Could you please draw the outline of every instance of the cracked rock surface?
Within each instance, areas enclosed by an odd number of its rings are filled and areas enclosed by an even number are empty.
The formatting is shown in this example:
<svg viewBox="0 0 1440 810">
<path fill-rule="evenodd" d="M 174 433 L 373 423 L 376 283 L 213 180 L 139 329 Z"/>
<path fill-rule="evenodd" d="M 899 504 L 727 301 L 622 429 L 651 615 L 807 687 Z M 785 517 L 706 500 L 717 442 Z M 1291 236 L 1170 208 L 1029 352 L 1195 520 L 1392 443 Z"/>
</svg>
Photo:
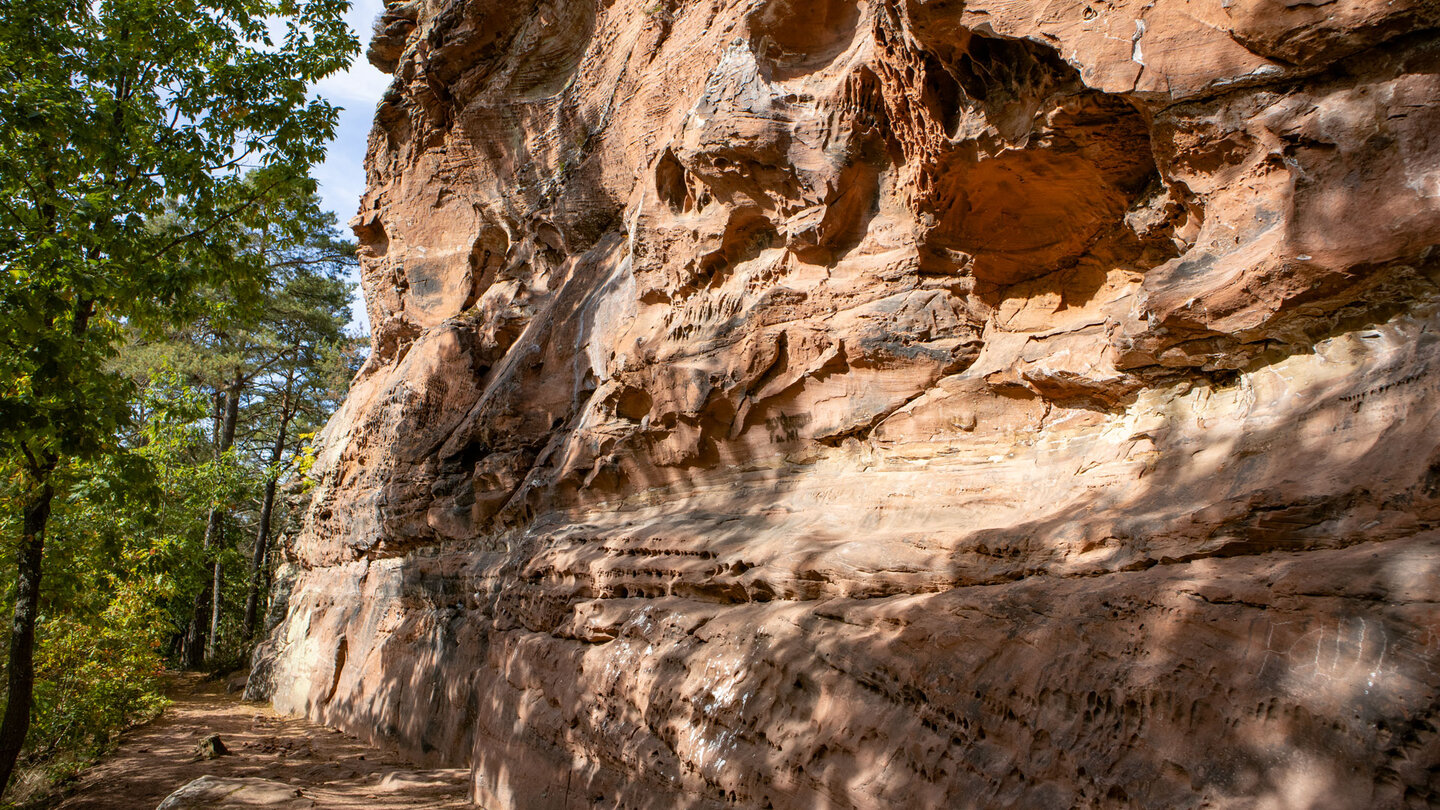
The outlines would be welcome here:
<svg viewBox="0 0 1440 810">
<path fill-rule="evenodd" d="M 1428 0 L 1094 0 L 413 0 L 387 3 L 368 56 L 394 76 L 369 140 L 368 190 L 355 221 L 375 351 L 324 434 L 313 507 L 287 554 L 291 586 L 250 684 L 278 706 L 473 773 L 473 796 L 484 808 L 1429 807 L 1440 802 L 1440 6 Z"/>
</svg>

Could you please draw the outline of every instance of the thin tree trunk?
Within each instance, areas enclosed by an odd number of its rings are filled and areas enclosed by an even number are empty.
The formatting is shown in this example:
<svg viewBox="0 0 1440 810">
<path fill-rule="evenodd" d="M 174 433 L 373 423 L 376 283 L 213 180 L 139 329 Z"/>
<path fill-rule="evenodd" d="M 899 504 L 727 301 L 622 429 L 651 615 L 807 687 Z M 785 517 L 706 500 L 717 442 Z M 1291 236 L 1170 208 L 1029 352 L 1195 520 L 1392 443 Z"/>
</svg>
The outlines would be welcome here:
<svg viewBox="0 0 1440 810">
<path fill-rule="evenodd" d="M 203 666 L 206 649 L 205 623 L 202 617 L 206 614 L 210 599 L 212 580 L 208 578 L 194 598 L 190 617 L 182 643 L 182 659 L 186 668 L 194 670 Z M 209 512 L 202 547 L 207 555 L 216 542 L 220 527 L 220 511 L 212 508 Z"/>
<path fill-rule="evenodd" d="M 32 482 L 23 501 L 23 534 L 17 555 L 18 569 L 16 597 L 7 667 L 8 698 L 0 729 L 0 792 L 7 788 L 30 726 L 34 681 L 34 651 L 40 592 L 45 532 L 54 492 L 48 480 L 53 461 L 45 469 L 31 474 Z"/>
<path fill-rule="evenodd" d="M 207 661 L 215 659 L 222 602 L 221 594 L 222 574 L 222 563 L 218 556 L 213 563 L 213 576 L 211 588 L 211 609 L 209 627 L 205 650 L 205 657 Z"/>
<path fill-rule="evenodd" d="M 219 577 L 217 572 L 211 571 L 214 575 L 202 588 L 195 598 L 183 645 L 183 657 L 185 666 L 190 669 L 199 669 L 206 660 L 213 657 L 215 641 L 214 637 L 218 622 L 220 595 L 218 591 Z M 218 458 L 232 446 L 237 426 L 240 396 L 244 385 L 244 378 L 238 374 L 225 394 L 223 419 L 219 420 L 214 454 Z M 223 512 L 217 507 L 209 511 L 203 543 L 203 548 L 207 555 L 221 543 Z M 207 606 L 211 606 L 209 623 L 205 619 Z M 219 563 L 217 559 L 214 564 L 218 569 Z M 206 634 L 207 623 L 210 630 Z"/>
<path fill-rule="evenodd" d="M 211 601 L 211 613 L 205 655 L 206 661 L 214 659 L 218 640 L 219 620 L 222 607 L 223 595 L 221 589 L 221 561 L 218 554 L 218 549 L 223 541 L 223 525 L 219 525 L 224 516 L 218 509 L 212 509 L 212 515 L 217 525 L 214 548 L 217 552 L 214 562 Z M 220 450 L 222 454 L 232 446 L 237 426 L 240 396 L 243 385 L 243 380 L 238 374 L 228 393 L 225 418 Z"/>
<path fill-rule="evenodd" d="M 255 543 L 252 556 L 250 578 L 244 614 L 244 636 L 247 640 L 253 639 L 257 622 L 259 595 L 261 590 L 268 548 L 270 527 L 277 483 L 273 476 L 266 483 Z"/>
<path fill-rule="evenodd" d="M 210 599 L 211 579 L 207 577 L 200 589 L 195 595 L 186 628 L 180 643 L 182 664 L 188 669 L 195 670 L 203 667 L 205 648 L 205 629 L 201 617 L 206 614 Z M 213 399 L 212 422 L 212 446 L 216 459 L 222 454 L 220 447 L 226 409 L 226 392 L 217 388 Z M 202 544 L 202 554 L 208 556 L 218 529 L 219 512 L 212 508 L 207 514 L 207 522 Z"/>
<path fill-rule="evenodd" d="M 277 467 L 283 456 L 287 442 L 288 426 L 293 416 L 291 407 L 293 380 L 291 375 L 287 379 L 281 402 L 281 419 L 270 458 L 271 473 L 267 478 L 251 564 L 250 578 L 244 616 L 244 639 L 253 639 L 257 619 L 258 605 L 267 555 L 277 484 Z"/>
</svg>

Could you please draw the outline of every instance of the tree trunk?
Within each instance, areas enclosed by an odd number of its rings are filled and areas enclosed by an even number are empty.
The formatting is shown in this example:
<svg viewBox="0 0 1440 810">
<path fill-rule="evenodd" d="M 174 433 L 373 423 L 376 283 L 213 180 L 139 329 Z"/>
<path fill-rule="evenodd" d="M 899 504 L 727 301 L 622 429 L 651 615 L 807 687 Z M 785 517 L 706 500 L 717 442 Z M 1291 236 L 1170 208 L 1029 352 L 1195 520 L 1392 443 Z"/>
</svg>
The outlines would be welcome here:
<svg viewBox="0 0 1440 810">
<path fill-rule="evenodd" d="M 8 785 L 29 729 L 33 698 L 34 676 L 34 651 L 41 581 L 45 531 L 50 513 L 53 492 L 46 470 L 37 476 L 33 475 L 23 501 L 23 534 L 17 555 L 18 569 L 16 597 L 7 668 L 8 697 L 3 719 L 0 723 L 0 795 Z"/>
<path fill-rule="evenodd" d="M 205 659 L 209 661 L 215 659 L 222 602 L 221 594 L 222 574 L 222 561 L 217 557 L 213 563 L 213 576 L 211 588 L 211 610 L 209 624 L 209 631 L 206 642 L 205 653 Z"/>
<path fill-rule="evenodd" d="M 181 663 L 186 669 L 196 670 L 203 666 L 204 645 L 203 628 L 199 619 L 208 604 L 210 583 L 208 577 L 201 589 L 195 596 L 190 617 L 180 643 L 181 654 L 180 655 Z"/>
<path fill-rule="evenodd" d="M 293 375 L 287 378 L 281 404 L 281 418 L 270 458 L 272 472 L 267 478 L 251 564 L 250 578 L 244 616 L 244 637 L 247 641 L 253 638 L 257 620 L 258 604 L 266 562 L 277 484 L 277 468 L 283 457 L 287 442 L 288 425 L 293 417 L 292 400 Z"/>
<path fill-rule="evenodd" d="M 259 596 L 262 588 L 263 576 L 268 549 L 270 527 L 277 486 L 277 482 L 272 476 L 266 483 L 255 543 L 252 555 L 250 578 L 244 616 L 244 636 L 247 640 L 253 639 L 257 620 Z"/>
<path fill-rule="evenodd" d="M 184 665 L 190 669 L 199 669 L 207 659 L 213 658 L 220 605 L 218 558 L 213 561 L 214 569 L 208 572 L 214 574 L 196 596 L 182 646 Z M 237 426 L 240 397 L 244 384 L 244 378 L 238 374 L 225 394 L 224 417 L 219 421 L 214 455 L 218 458 L 232 446 Z M 207 558 L 221 541 L 223 513 L 217 506 L 209 511 L 203 545 Z M 204 620 L 209 606 L 210 622 Z"/>
<path fill-rule="evenodd" d="M 187 669 L 200 669 L 203 665 L 207 647 L 204 617 L 210 602 L 212 580 L 208 578 L 196 595 L 182 643 L 182 662 Z M 202 547 L 208 556 L 209 550 L 216 545 L 221 528 L 220 524 L 221 514 L 218 509 L 212 508 L 209 513 Z"/>
</svg>

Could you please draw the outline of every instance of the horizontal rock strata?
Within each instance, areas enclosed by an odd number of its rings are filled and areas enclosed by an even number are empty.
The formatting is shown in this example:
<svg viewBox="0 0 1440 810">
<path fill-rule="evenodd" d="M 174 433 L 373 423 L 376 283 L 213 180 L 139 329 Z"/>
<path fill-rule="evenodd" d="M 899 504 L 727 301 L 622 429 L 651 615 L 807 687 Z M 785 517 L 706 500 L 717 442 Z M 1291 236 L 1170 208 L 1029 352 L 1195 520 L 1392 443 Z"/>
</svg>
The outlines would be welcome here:
<svg viewBox="0 0 1440 810">
<path fill-rule="evenodd" d="M 1440 803 L 1440 135 L 1440 7 L 1428 0 L 1183 0 L 1025 3 L 1003 0 L 414 0 L 388 3 L 368 55 L 394 77 L 370 137 L 367 193 L 356 221 L 375 352 L 326 432 L 306 528 L 289 549 L 292 589 L 251 684 L 282 708 L 350 729 L 433 762 L 473 767 L 475 797 L 484 808 L 1425 807 Z"/>
</svg>

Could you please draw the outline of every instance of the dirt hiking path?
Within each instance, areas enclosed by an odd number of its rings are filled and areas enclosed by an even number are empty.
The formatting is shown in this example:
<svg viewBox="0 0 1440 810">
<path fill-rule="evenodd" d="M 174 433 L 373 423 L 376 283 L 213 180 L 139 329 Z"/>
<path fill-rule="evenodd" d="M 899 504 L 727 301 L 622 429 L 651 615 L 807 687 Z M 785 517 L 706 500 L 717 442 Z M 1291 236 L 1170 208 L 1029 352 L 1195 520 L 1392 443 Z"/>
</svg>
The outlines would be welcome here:
<svg viewBox="0 0 1440 810">
<path fill-rule="evenodd" d="M 153 810 L 172 792 L 201 776 L 261 778 L 291 785 L 297 790 L 294 806 L 391 810 L 469 808 L 467 770 L 425 770 L 336 730 L 279 714 L 266 705 L 241 702 L 238 694 L 227 694 L 224 681 L 208 682 L 189 674 L 180 676 L 169 694 L 173 704 L 155 721 L 122 735 L 118 750 L 81 775 L 76 790 L 57 806 L 61 810 Z M 218 734 L 231 754 L 208 760 L 196 760 L 196 747 L 210 734 Z"/>
</svg>

